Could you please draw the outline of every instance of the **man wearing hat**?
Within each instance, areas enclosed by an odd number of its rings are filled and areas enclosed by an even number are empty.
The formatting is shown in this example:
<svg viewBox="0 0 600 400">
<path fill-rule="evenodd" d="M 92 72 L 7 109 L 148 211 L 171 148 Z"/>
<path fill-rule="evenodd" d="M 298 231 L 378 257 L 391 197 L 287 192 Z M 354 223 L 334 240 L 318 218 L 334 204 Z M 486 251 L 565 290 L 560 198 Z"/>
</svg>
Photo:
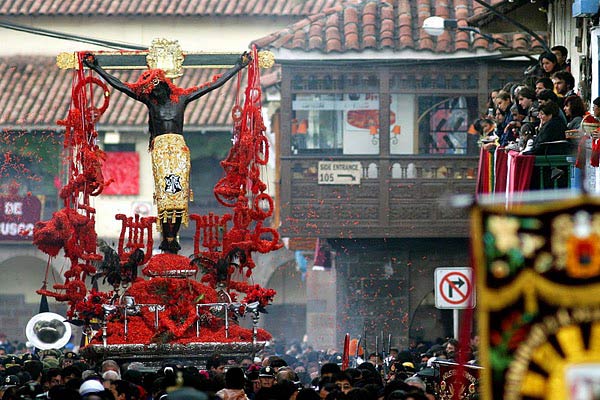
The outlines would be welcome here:
<svg viewBox="0 0 600 400">
<path fill-rule="evenodd" d="M 39 358 L 36 354 L 30 353 L 24 353 L 20 355 L 20 360 L 21 358 L 22 363 L 24 363 L 27 361 L 35 360 L 39 360 Z"/>
<path fill-rule="evenodd" d="M 15 375 L 20 372 L 22 371 L 22 363 L 20 359 L 20 358 L 15 355 L 12 354 L 3 359 L 4 369 L 4 374 L 7 375 Z"/>
<path fill-rule="evenodd" d="M 82 397 L 90 394 L 104 391 L 105 388 L 101 382 L 95 379 L 91 379 L 82 383 L 80 387 L 79 392 Z"/>
<path fill-rule="evenodd" d="M 75 352 L 69 351 L 64 354 L 60 359 L 60 364 L 61 368 L 64 368 L 73 364 L 80 359 L 79 354 L 78 356 Z"/>
<path fill-rule="evenodd" d="M 273 386 L 275 379 L 275 371 L 272 367 L 268 366 L 264 366 L 266 367 L 261 368 L 259 372 L 259 376 L 260 387 L 263 388 L 268 388 Z"/>
</svg>

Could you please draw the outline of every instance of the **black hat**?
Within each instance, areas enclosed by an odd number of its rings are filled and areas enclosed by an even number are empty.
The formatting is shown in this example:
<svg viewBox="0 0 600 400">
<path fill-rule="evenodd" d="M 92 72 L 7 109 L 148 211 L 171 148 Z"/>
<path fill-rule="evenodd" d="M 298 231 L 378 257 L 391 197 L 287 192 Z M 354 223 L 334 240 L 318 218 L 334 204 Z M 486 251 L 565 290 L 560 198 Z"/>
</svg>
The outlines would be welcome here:
<svg viewBox="0 0 600 400">
<path fill-rule="evenodd" d="M 272 367 L 268 366 L 261 368 L 261 370 L 259 372 L 259 377 L 274 377 L 275 375 L 275 371 Z"/>
<path fill-rule="evenodd" d="M 11 355 L 13 354 L 6 356 L 3 361 L 4 366 L 7 368 L 11 366 L 18 365 L 22 365 L 22 362 L 20 358 L 15 355 Z"/>
<path fill-rule="evenodd" d="M 14 375 L 9 375 L 4 378 L 3 383 L 5 385 L 15 386 L 20 385 L 20 381 L 18 376 Z"/>
<path fill-rule="evenodd" d="M 77 353 L 70 351 L 65 353 L 64 352 L 63 359 L 78 360 L 80 359 L 79 355 Z"/>
<path fill-rule="evenodd" d="M 36 354 L 30 353 L 23 353 L 20 357 L 20 358 L 23 363 L 27 361 L 35 360 L 39 360 L 39 358 Z"/>
</svg>

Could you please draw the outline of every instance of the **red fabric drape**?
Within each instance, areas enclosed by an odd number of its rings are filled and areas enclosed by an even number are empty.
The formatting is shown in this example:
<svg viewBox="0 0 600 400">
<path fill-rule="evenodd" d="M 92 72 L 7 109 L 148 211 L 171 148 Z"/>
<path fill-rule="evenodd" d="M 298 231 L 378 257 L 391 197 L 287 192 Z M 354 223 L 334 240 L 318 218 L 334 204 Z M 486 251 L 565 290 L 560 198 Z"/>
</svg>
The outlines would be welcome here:
<svg viewBox="0 0 600 400">
<path fill-rule="evenodd" d="M 507 203 L 510 204 L 520 199 L 519 193 L 530 189 L 530 183 L 535 161 L 535 155 L 521 155 L 516 151 L 510 151 L 508 156 L 509 170 L 507 185 Z"/>
<path fill-rule="evenodd" d="M 492 185 L 493 158 L 491 153 L 482 147 L 480 150 L 479 163 L 478 167 L 477 186 L 476 195 L 491 193 Z"/>
<path fill-rule="evenodd" d="M 497 147 L 495 154 L 495 160 L 494 171 L 495 181 L 494 192 L 505 192 L 506 190 L 507 177 L 508 163 L 508 156 L 506 152 L 503 147 Z"/>
<path fill-rule="evenodd" d="M 523 155 L 513 151 L 510 158 L 511 166 L 511 173 L 509 189 L 509 193 L 526 191 L 530 189 L 530 182 L 535 161 L 535 155 Z"/>
</svg>

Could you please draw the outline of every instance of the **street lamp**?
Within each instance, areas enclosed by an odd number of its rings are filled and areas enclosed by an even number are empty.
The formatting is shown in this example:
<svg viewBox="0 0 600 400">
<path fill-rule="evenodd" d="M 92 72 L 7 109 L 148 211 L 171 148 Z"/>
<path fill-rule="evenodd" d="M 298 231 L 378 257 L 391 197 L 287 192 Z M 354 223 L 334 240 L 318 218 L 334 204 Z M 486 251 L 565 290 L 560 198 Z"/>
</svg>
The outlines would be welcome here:
<svg viewBox="0 0 600 400">
<path fill-rule="evenodd" d="M 449 19 L 445 19 L 441 17 L 437 16 L 432 16 L 427 18 L 423 22 L 423 28 L 428 35 L 436 36 L 440 36 L 445 30 L 450 29 L 457 29 L 458 25 L 457 20 Z"/>
<path fill-rule="evenodd" d="M 447 19 L 437 16 L 432 16 L 425 19 L 422 26 L 425 32 L 433 36 L 439 36 L 446 30 L 454 29 L 460 31 L 472 32 L 480 35 L 489 41 L 497 43 L 505 47 L 509 47 L 507 43 L 490 35 L 482 33 L 478 28 L 458 26 L 458 21 L 455 19 Z"/>
</svg>

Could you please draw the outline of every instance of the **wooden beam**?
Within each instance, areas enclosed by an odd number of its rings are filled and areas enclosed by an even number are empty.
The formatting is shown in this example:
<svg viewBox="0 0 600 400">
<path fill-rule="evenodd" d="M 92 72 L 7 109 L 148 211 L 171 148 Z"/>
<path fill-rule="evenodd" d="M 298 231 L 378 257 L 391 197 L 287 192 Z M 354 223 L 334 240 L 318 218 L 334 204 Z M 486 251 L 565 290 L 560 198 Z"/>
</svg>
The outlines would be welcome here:
<svg viewBox="0 0 600 400">
<path fill-rule="evenodd" d="M 183 68 L 208 68 L 231 67 L 240 59 L 241 53 L 184 53 L 185 57 L 183 63 Z M 146 58 L 148 52 L 133 52 L 129 54 L 119 53 L 99 53 L 95 55 L 100 65 L 107 69 L 147 69 Z"/>
</svg>

